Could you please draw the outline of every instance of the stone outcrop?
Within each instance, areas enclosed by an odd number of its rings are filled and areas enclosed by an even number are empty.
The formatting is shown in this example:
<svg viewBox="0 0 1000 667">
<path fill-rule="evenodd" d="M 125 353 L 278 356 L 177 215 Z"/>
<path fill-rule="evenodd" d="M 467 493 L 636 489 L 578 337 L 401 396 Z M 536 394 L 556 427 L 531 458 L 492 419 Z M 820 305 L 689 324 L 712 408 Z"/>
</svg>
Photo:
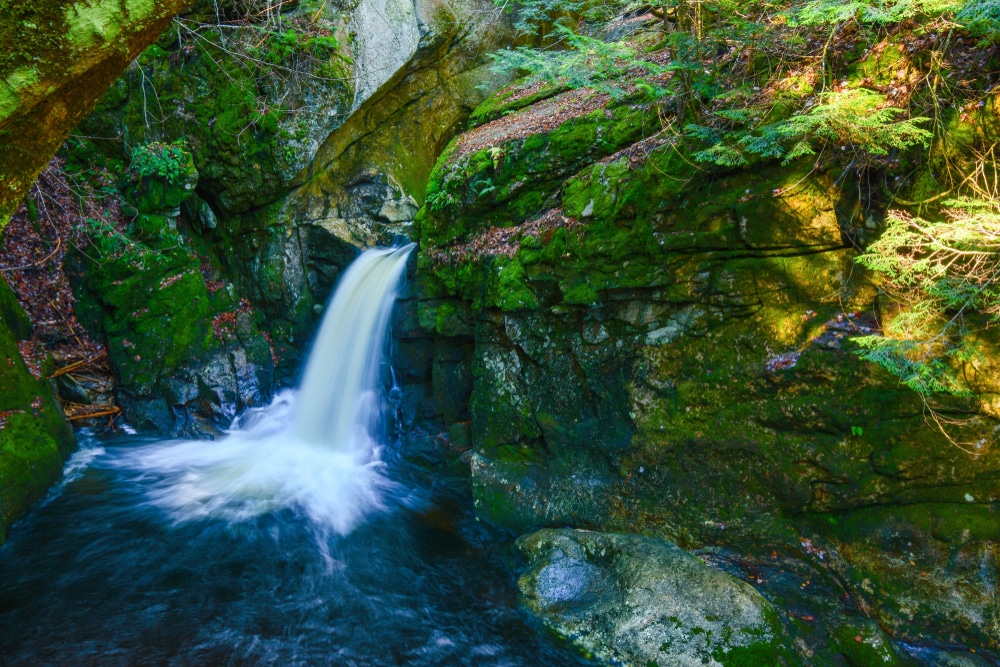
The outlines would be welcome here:
<svg viewBox="0 0 1000 667">
<path fill-rule="evenodd" d="M 293 9 L 282 18 L 290 25 L 306 25 L 334 31 L 322 44 L 340 44 L 319 58 L 305 40 L 300 55 L 285 56 L 282 67 L 295 68 L 296 76 L 270 75 L 264 70 L 249 79 L 247 64 L 192 48 L 191 37 L 179 31 L 166 32 L 115 85 L 95 113 L 82 125 L 86 135 L 125 137 L 125 141 L 84 141 L 77 150 L 123 159 L 132 147 L 184 138 L 199 176 L 194 196 L 186 200 L 177 219 L 182 238 L 190 238 L 206 260 L 265 318 L 278 365 L 276 383 L 290 384 L 325 301 L 342 270 L 360 249 L 406 236 L 423 196 L 426 180 L 440 151 L 487 93 L 480 87 L 494 81 L 485 56 L 506 35 L 504 25 L 479 2 L 421 2 L 413 4 L 363 2 L 356 6 L 323 5 L 322 11 Z M 203 38 L 213 40 L 211 8 L 201 3 L 185 19 L 190 26 L 203 21 Z M 156 91 L 158 122 L 148 123 L 150 89 Z M 201 353 L 189 347 L 185 353 L 202 367 Z M 171 402 L 159 389 L 148 397 Z M 137 348 L 135 356 L 163 356 Z M 383 23 L 377 32 L 368 24 L 376 18 Z M 274 111 L 264 118 L 257 111 L 264 106 Z M 202 324 L 201 338 L 211 337 Z"/>
<path fill-rule="evenodd" d="M 632 667 L 647 667 L 652 664 L 682 667 L 798 664 L 797 656 L 787 648 L 776 610 L 752 586 L 706 564 L 671 543 L 635 535 L 607 534 L 565 529 L 540 531 L 517 541 L 529 564 L 518 582 L 527 605 L 551 627 L 607 663 Z"/>
<path fill-rule="evenodd" d="M 69 0 L 60 2 L 7 2 L 0 5 L 0 43 L 5 47 L 0 59 L 0 231 L 5 225 L 37 177 L 73 129 L 92 110 L 108 88 L 136 56 L 161 34 L 173 16 L 191 0 L 106 0 L 94 2 Z M 56 479 L 73 443 L 72 433 L 53 397 L 51 386 L 33 376 L 24 365 L 17 343 L 28 336 L 31 327 L 6 284 L 0 278 L 0 345 L 4 359 L 0 389 L 0 543 L 8 525 Z"/>
<path fill-rule="evenodd" d="M 189 153 L 178 148 L 156 145 L 151 148 L 159 160 L 173 161 L 172 176 L 133 174 L 124 196 L 137 213 L 127 235 L 96 235 L 87 249 L 75 249 L 68 258 L 69 269 L 76 275 L 77 311 L 90 330 L 102 332 L 116 374 L 116 396 L 131 424 L 138 429 L 156 431 L 176 436 L 211 437 L 229 425 L 238 412 L 267 403 L 274 389 L 272 351 L 263 331 L 263 317 L 238 296 L 231 283 L 220 280 L 219 267 L 201 247 L 191 243 L 176 230 L 182 207 L 190 200 L 199 177 Z"/>
<path fill-rule="evenodd" d="M 898 642 L 963 644 L 994 651 L 1000 649 L 1000 611 L 993 593 L 998 549 L 996 479 L 1000 466 L 990 392 L 975 399 L 934 397 L 937 414 L 959 418 L 943 432 L 928 415 L 921 397 L 855 353 L 854 336 L 877 333 L 881 295 L 854 260 L 857 244 L 885 206 L 877 192 L 866 193 L 867 219 L 856 216 L 858 185 L 808 165 L 711 174 L 698 170 L 658 128 L 655 112 L 636 101 L 622 102 L 554 90 L 529 96 L 514 89 L 499 94 L 474 115 L 482 123 L 450 144 L 430 180 L 426 204 L 419 215 L 418 321 L 436 340 L 425 369 L 435 393 L 430 403 L 447 422 L 470 423 L 473 492 L 479 516 L 521 532 L 548 525 L 661 535 L 687 548 L 716 548 L 766 594 L 796 606 L 826 628 L 840 627 L 842 614 L 861 608 Z M 815 628 L 806 634 L 814 646 L 832 647 L 833 639 Z M 799 592 L 783 588 L 794 570 Z M 842 601 L 820 611 L 822 598 Z"/>
<path fill-rule="evenodd" d="M 53 397 L 52 387 L 39 376 L 49 369 L 39 368 L 29 370 L 22 358 L 18 344 L 31 336 L 31 324 L 7 284 L 0 280 L 0 544 L 5 540 L 7 528 L 28 506 L 42 497 L 50 485 L 60 477 L 64 460 L 74 445 L 73 433 Z"/>
</svg>

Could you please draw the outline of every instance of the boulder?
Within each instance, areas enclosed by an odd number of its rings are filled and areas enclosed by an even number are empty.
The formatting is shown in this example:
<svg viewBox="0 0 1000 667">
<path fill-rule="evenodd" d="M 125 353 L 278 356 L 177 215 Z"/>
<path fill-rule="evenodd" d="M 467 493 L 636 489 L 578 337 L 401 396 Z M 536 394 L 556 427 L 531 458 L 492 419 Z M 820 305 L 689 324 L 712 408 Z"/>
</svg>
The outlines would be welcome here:
<svg viewBox="0 0 1000 667">
<path fill-rule="evenodd" d="M 64 459 L 68 456 L 75 442 L 72 431 L 53 395 L 52 387 L 36 374 L 42 369 L 29 369 L 22 358 L 18 343 L 30 337 L 30 324 L 12 292 L 0 277 L 0 544 L 5 540 L 7 528 L 34 502 L 41 498 L 52 483 L 59 479 Z"/>
<path fill-rule="evenodd" d="M 638 536 L 551 528 L 518 539 L 518 547 L 529 563 L 518 582 L 527 607 L 555 630 L 607 663 L 632 667 L 724 667 L 728 665 L 798 665 L 797 656 L 787 648 L 776 609 L 748 584 L 707 565 L 671 542 Z"/>
</svg>

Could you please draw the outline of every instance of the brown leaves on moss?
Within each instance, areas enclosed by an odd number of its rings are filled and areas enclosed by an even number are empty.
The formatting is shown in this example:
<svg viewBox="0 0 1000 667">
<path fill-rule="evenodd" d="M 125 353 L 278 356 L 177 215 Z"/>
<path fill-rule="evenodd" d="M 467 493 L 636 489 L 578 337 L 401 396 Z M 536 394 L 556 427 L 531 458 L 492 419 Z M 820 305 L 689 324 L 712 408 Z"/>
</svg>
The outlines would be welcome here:
<svg viewBox="0 0 1000 667">
<path fill-rule="evenodd" d="M 243 314 L 250 315 L 253 311 L 251 304 L 245 299 L 241 299 L 238 306 L 235 310 L 224 312 L 217 315 L 212 319 L 212 329 L 216 338 L 222 341 L 232 337 L 236 332 L 238 324 L 238 317 Z"/>
<path fill-rule="evenodd" d="M 500 145 L 505 142 L 552 131 L 568 121 L 607 106 L 611 99 L 608 94 L 596 93 L 588 89 L 580 89 L 566 92 L 528 107 L 513 114 L 499 118 L 463 134 L 456 140 L 457 156 L 475 152 Z"/>
<path fill-rule="evenodd" d="M 493 227 L 479 234 L 467 243 L 445 248 L 429 248 L 424 251 L 434 263 L 459 263 L 476 260 L 488 256 L 502 256 L 511 258 L 515 255 L 524 239 L 530 236 L 547 243 L 555 229 L 560 228 L 572 229 L 582 225 L 580 221 L 564 215 L 561 208 L 549 210 L 537 218 L 514 227 L 502 228 Z"/>
</svg>

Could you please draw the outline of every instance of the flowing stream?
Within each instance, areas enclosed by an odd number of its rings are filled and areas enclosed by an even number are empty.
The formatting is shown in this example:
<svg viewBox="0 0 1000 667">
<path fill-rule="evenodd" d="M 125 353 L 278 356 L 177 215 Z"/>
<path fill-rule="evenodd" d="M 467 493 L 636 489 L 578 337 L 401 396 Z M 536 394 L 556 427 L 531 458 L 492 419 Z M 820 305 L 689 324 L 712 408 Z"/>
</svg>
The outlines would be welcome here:
<svg viewBox="0 0 1000 667">
<path fill-rule="evenodd" d="M 40 506 L 14 526 L 0 553 L 0 665 L 591 665 L 548 634 L 519 609 L 507 551 L 497 536 L 474 518 L 466 493 L 443 485 L 386 452 L 394 446 L 382 437 L 383 390 L 379 385 L 388 322 L 400 277 L 412 247 L 366 250 L 344 274 L 325 313 L 298 390 L 282 391 L 268 407 L 249 411 L 218 441 L 160 441 L 136 436 L 109 438 L 82 431 L 80 449 L 68 463 L 65 477 Z"/>
</svg>

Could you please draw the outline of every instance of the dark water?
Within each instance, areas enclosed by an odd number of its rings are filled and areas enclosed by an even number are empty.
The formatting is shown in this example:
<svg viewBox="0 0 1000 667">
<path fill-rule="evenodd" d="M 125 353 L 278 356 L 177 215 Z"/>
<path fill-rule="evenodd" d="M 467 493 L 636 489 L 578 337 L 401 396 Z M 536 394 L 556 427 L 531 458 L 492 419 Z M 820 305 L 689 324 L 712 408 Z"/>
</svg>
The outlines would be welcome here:
<svg viewBox="0 0 1000 667">
<path fill-rule="evenodd" d="M 14 527 L 0 553 L 0 665 L 436 665 L 591 665 L 557 640 L 517 608 L 516 585 L 505 560 L 508 551 L 483 525 L 475 521 L 462 494 L 402 480 L 403 469 L 389 470 L 419 503 L 402 504 L 371 517 L 347 536 L 322 537 L 298 512 L 286 509 L 235 525 L 215 518 L 177 523 L 145 501 L 145 480 L 101 463 L 117 451 L 151 444 L 134 438 L 98 443 L 106 450 L 86 466 L 71 466 L 67 480 L 38 508 Z M 92 438 L 83 449 L 97 447 Z"/>
</svg>

